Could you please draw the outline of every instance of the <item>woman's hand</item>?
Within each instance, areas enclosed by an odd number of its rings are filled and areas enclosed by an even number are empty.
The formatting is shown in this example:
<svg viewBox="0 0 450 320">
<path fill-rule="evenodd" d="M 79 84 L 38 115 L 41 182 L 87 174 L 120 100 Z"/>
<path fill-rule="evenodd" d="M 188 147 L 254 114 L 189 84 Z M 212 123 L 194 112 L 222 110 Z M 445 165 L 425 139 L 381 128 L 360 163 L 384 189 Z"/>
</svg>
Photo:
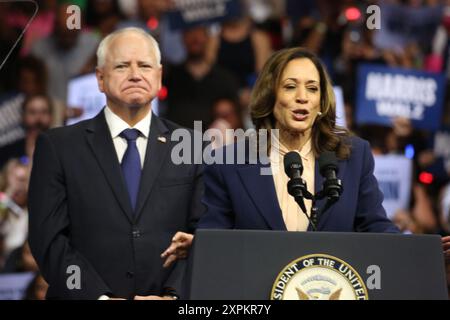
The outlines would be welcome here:
<svg viewBox="0 0 450 320">
<path fill-rule="evenodd" d="M 191 246 L 194 235 L 187 233 L 181 232 L 177 232 L 173 238 L 171 243 L 169 247 L 161 254 L 161 258 L 166 259 L 162 267 L 168 267 L 174 262 L 178 259 L 182 259 L 187 257 L 189 249 Z"/>
</svg>

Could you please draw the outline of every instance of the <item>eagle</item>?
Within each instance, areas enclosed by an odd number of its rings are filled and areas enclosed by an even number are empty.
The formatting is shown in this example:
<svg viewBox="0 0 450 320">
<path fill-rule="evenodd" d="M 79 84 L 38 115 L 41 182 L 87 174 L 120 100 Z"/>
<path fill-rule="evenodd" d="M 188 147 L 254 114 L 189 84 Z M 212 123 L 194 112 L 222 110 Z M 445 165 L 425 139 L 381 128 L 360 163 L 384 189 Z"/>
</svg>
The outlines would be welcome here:
<svg viewBox="0 0 450 320">
<path fill-rule="evenodd" d="M 312 297 L 300 289 L 301 288 L 296 287 L 297 295 L 298 293 L 299 300 L 315 300 L 314 297 Z M 342 291 L 342 288 L 340 288 L 331 294 L 330 295 L 328 300 L 338 300 L 340 299 L 340 295 Z"/>
</svg>

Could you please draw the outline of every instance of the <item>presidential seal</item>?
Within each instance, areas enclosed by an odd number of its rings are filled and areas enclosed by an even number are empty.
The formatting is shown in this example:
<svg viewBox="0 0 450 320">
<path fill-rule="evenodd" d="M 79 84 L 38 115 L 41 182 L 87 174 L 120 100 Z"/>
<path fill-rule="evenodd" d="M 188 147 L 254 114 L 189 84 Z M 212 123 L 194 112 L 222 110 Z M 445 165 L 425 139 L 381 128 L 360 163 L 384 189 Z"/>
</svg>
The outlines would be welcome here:
<svg viewBox="0 0 450 320">
<path fill-rule="evenodd" d="M 324 254 L 314 254 L 301 257 L 293 261 L 286 266 L 277 277 L 273 286 L 271 294 L 271 300 L 368 300 L 368 291 L 360 275 L 347 263 L 335 257 Z"/>
</svg>

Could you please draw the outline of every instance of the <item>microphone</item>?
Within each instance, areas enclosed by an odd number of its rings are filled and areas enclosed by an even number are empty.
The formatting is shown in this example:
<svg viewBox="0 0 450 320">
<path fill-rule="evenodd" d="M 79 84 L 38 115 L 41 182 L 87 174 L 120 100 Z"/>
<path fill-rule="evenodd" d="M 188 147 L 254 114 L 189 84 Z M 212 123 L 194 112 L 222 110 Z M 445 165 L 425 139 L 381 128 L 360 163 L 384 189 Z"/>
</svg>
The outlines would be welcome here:
<svg viewBox="0 0 450 320">
<path fill-rule="evenodd" d="M 297 152 L 292 151 L 287 153 L 286 153 L 284 157 L 284 167 L 286 175 L 292 179 L 295 178 L 301 178 L 301 176 L 303 172 L 303 166 L 301 158 Z"/>
<path fill-rule="evenodd" d="M 327 151 L 321 154 L 318 160 L 320 173 L 325 179 L 323 186 L 323 195 L 332 203 L 336 202 L 339 198 L 342 192 L 342 185 L 341 180 L 337 178 L 338 168 L 338 161 L 335 152 Z"/>
<path fill-rule="evenodd" d="M 304 203 L 304 197 L 310 198 L 310 194 L 307 190 L 306 183 L 301 177 L 303 170 L 303 166 L 302 161 L 300 155 L 296 152 L 292 151 L 287 153 L 284 157 L 284 167 L 286 175 L 290 178 L 288 184 L 288 191 L 290 195 L 294 197 L 299 206 L 306 215 L 306 207 Z"/>
</svg>

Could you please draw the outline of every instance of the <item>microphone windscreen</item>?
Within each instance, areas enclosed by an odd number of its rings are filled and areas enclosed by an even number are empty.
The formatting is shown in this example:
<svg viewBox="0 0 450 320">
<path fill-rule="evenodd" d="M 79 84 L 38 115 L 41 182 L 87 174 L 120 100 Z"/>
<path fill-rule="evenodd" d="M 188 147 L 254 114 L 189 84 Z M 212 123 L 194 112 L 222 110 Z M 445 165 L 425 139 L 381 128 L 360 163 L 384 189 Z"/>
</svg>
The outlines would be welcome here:
<svg viewBox="0 0 450 320">
<path fill-rule="evenodd" d="M 296 169 L 300 170 L 300 176 L 303 172 L 303 168 L 302 161 L 300 156 L 297 152 L 293 151 L 286 153 L 284 157 L 284 167 L 286 175 L 290 177 L 291 171 L 292 169 Z"/>
<path fill-rule="evenodd" d="M 324 175 L 326 170 L 330 169 L 334 169 L 337 175 L 338 169 L 338 160 L 335 153 L 336 152 L 326 151 L 320 155 L 318 160 L 319 166 L 319 170 L 322 176 Z"/>
</svg>

